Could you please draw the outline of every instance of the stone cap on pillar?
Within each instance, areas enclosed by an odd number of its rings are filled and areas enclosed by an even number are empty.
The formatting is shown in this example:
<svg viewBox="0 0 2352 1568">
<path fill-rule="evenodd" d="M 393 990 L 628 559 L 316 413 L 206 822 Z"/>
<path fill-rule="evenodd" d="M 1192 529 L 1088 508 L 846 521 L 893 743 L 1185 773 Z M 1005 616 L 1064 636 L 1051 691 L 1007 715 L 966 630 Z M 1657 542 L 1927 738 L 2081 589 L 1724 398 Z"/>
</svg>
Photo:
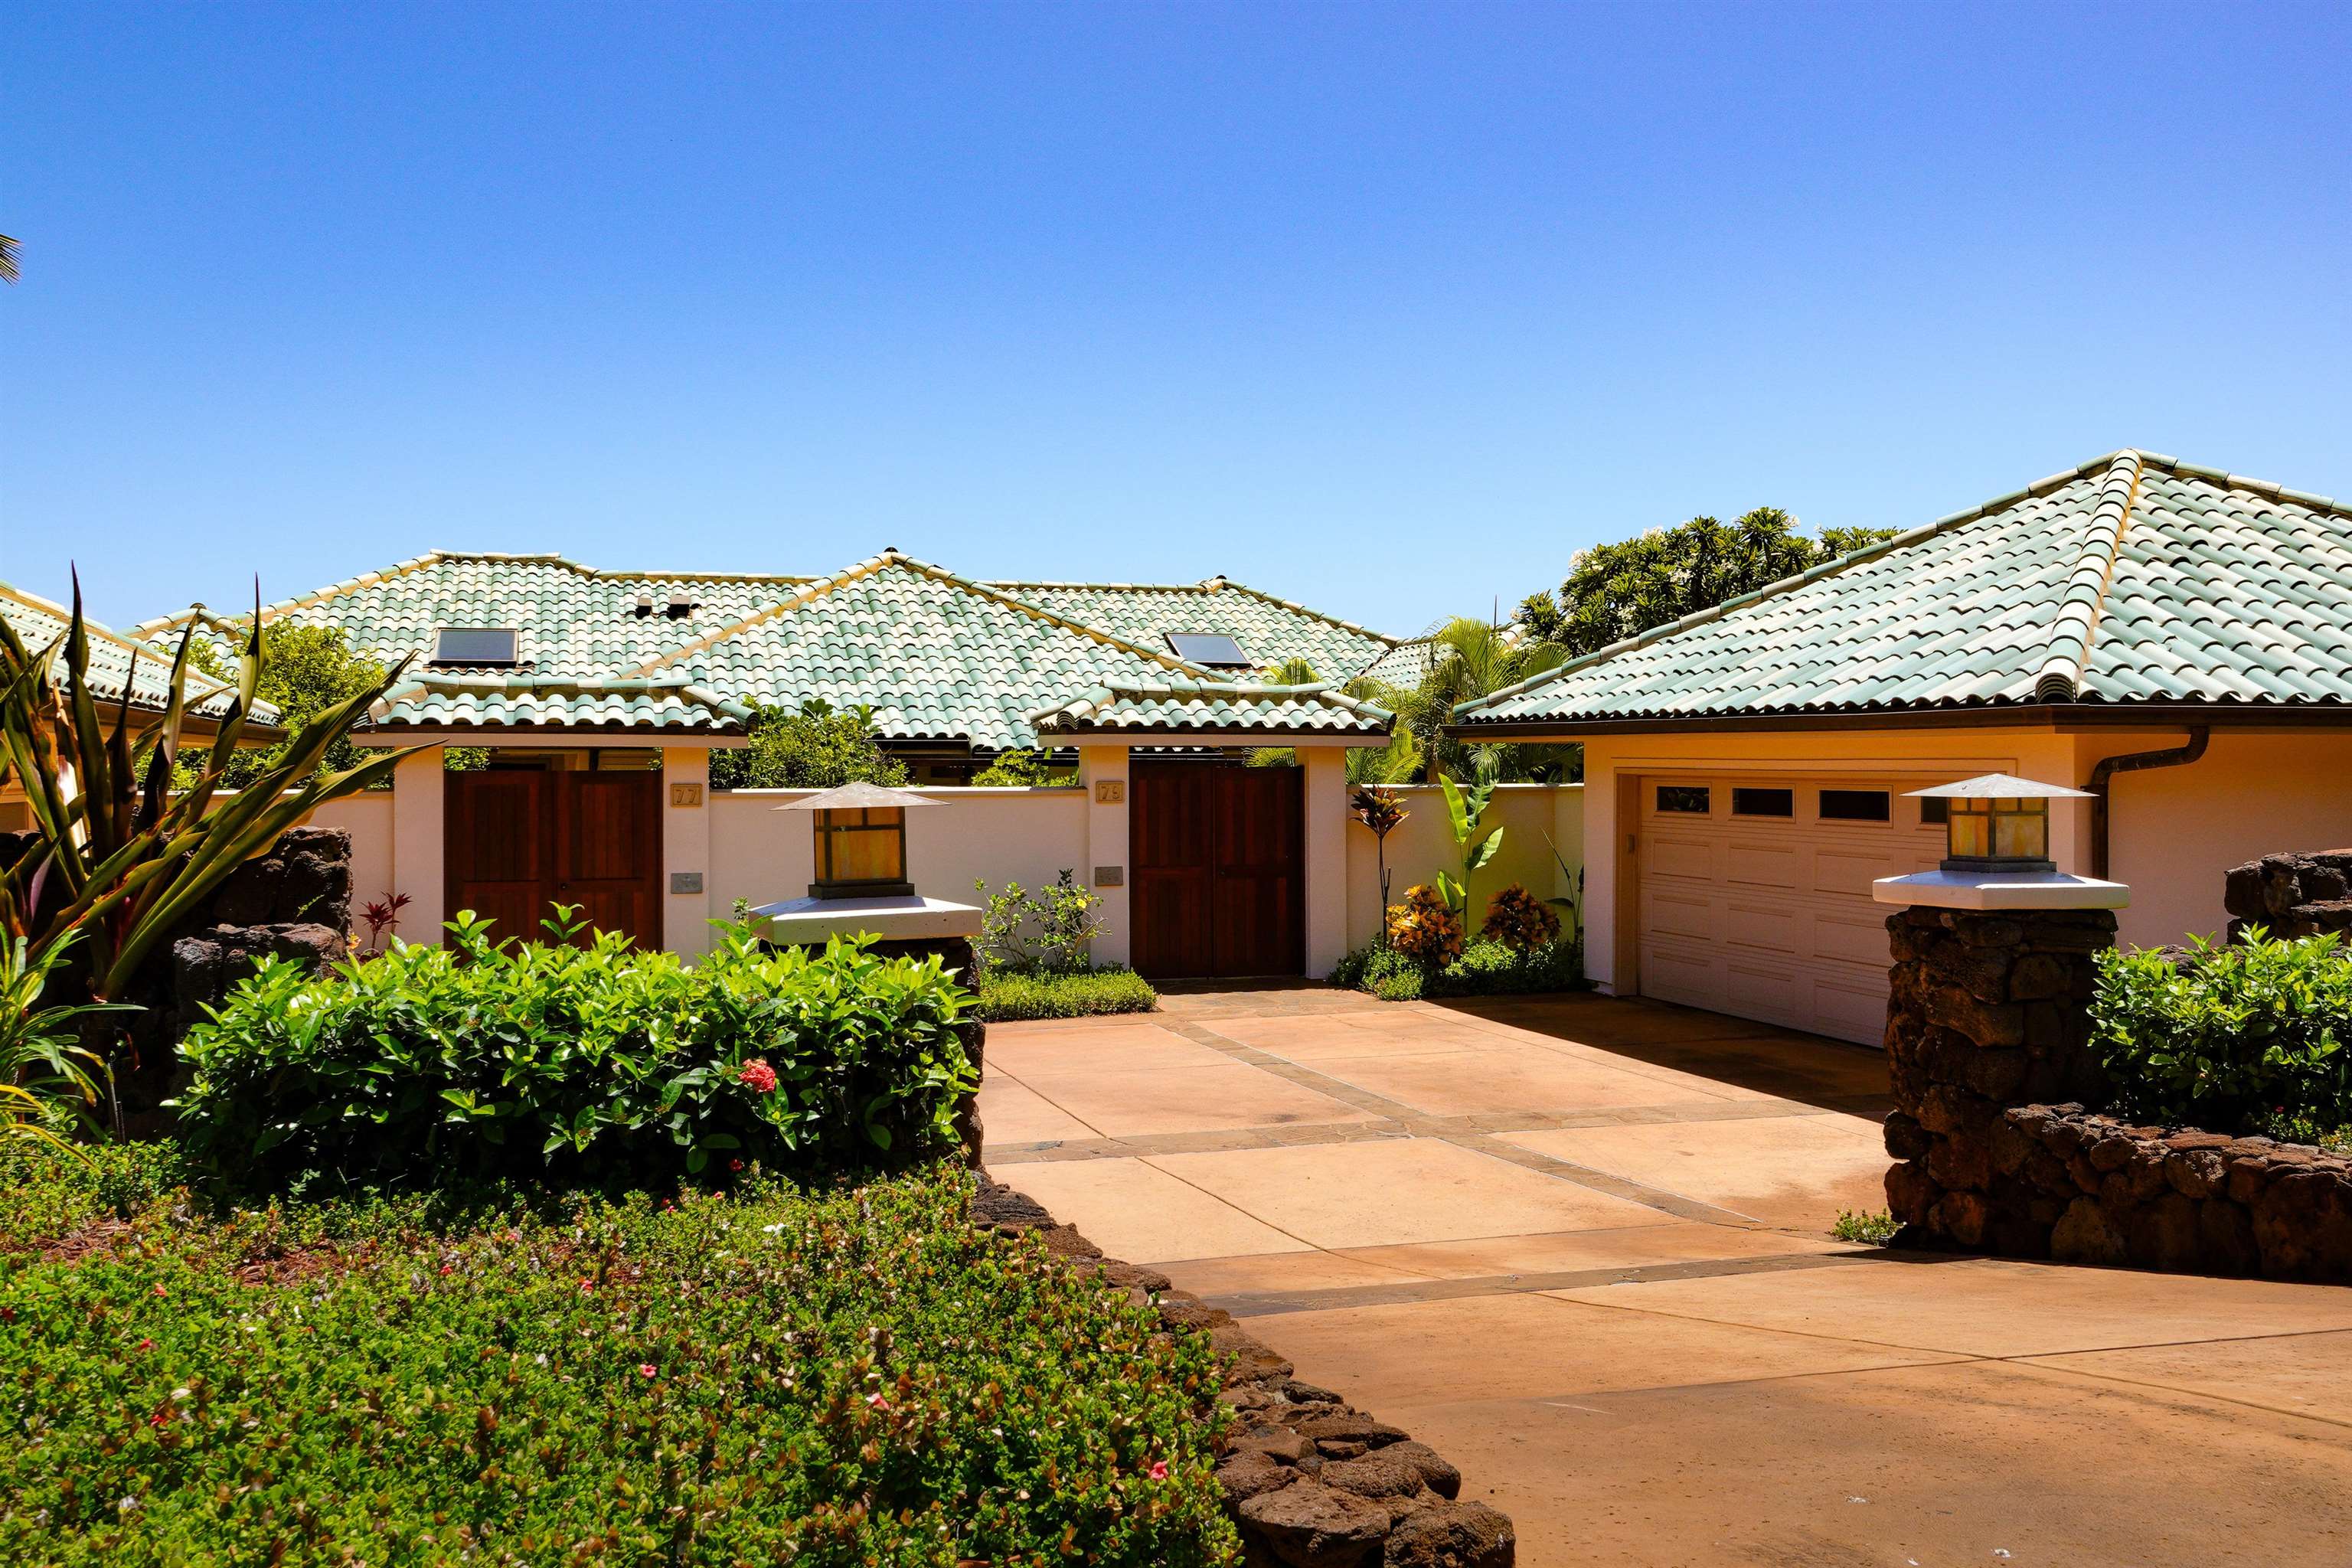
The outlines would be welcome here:
<svg viewBox="0 0 2352 1568">
<path fill-rule="evenodd" d="M 982 910 L 975 906 L 919 896 L 890 896 L 832 899 L 803 898 L 760 906 L 750 910 L 750 923 L 761 937 L 780 944 L 822 943 L 833 936 L 869 935 L 887 940 L 912 940 L 975 936 L 982 931 Z"/>
<path fill-rule="evenodd" d="M 2127 884 L 2053 871 L 1969 871 L 1942 869 L 1874 879 L 1872 897 L 1880 903 L 1971 910 L 2119 909 L 2128 906 L 2130 890 Z"/>
</svg>

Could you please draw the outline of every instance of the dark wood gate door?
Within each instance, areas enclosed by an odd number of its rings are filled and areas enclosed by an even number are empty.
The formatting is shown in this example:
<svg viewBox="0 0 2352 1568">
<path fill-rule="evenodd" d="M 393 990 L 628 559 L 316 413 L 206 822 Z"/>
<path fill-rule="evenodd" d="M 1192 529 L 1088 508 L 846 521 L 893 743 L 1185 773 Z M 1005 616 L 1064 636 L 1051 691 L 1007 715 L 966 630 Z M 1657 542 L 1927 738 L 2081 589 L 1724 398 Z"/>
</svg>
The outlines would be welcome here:
<svg viewBox="0 0 2352 1568">
<path fill-rule="evenodd" d="M 588 928 L 620 932 L 648 947 L 660 945 L 660 773 L 493 769 L 445 774 L 445 908 L 452 914 L 467 908 L 495 921 L 497 937 L 546 940 L 541 923 L 555 903 L 574 904 Z"/>
<path fill-rule="evenodd" d="M 1130 832 L 1132 946 L 1137 972 L 1153 978 L 1297 975 L 1304 969 L 1304 896 L 1303 773 L 1297 768 L 1255 768 L 1205 763 L 1136 762 L 1131 770 Z"/>
</svg>

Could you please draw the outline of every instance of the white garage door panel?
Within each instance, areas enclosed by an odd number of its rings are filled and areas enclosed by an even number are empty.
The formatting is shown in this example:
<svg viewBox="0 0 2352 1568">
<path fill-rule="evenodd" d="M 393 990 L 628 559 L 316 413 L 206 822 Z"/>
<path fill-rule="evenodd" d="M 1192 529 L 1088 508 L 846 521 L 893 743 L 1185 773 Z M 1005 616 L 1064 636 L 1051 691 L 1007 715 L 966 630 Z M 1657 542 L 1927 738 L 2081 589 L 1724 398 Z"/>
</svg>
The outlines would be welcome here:
<svg viewBox="0 0 2352 1568">
<path fill-rule="evenodd" d="M 1637 853 L 1640 991 L 1663 999 L 1874 1045 L 1882 1043 L 1889 959 L 1883 909 L 1869 897 L 1874 879 L 1934 867 L 1942 854 L 1942 830 L 1920 824 L 1917 805 L 1903 793 L 1935 780 L 1720 776 L 1642 778 Z M 1843 790 L 1886 790 L 1890 821 L 1822 820 L 1817 812 L 1822 784 Z M 1790 792 L 1793 812 L 1786 818 L 1729 816 L 1733 784 Z M 1685 805 L 1705 788 L 1707 812 L 1657 810 L 1661 784 Z"/>
</svg>

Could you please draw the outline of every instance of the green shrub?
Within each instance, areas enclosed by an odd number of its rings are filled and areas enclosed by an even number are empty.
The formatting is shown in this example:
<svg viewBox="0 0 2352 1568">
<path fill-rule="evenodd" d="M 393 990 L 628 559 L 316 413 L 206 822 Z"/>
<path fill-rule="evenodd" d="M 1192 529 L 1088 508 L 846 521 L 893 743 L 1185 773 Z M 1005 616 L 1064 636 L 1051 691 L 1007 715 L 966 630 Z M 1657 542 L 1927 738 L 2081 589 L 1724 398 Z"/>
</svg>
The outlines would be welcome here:
<svg viewBox="0 0 2352 1568">
<path fill-rule="evenodd" d="M 0 1561 L 77 1568 L 268 1563 L 790 1563 L 810 1568 L 1087 1562 L 1140 1568 L 1231 1563 L 1235 1545 L 1212 1471 L 1221 1363 L 1203 1333 L 1165 1334 L 1156 1314 L 1048 1259 L 1037 1241 L 997 1239 L 966 1223 L 967 1179 L 943 1169 L 812 1194 L 762 1182 L 735 1195 L 553 1201 L 542 1191 L 448 1224 L 423 1194 L 364 1205 L 298 1204 L 206 1216 L 184 1190 L 150 1194 L 121 1220 L 60 1233 L 45 1223 L 97 1209 L 89 1186 L 52 1162 L 37 1180 L 21 1162 L 5 1172 L 13 1200 L 0 1218 L 0 1385 L 9 1389 L 9 1436 L 0 1446 Z"/>
<path fill-rule="evenodd" d="M 1456 959 L 1441 966 L 1426 965 L 1401 950 L 1374 943 L 1349 952 L 1333 970 L 1328 982 L 1335 986 L 1369 992 L 1387 1000 L 1552 992 L 1582 989 L 1588 984 L 1582 974 L 1580 949 L 1575 942 L 1561 942 L 1522 951 L 1490 940 L 1470 942 Z"/>
<path fill-rule="evenodd" d="M 1126 968 L 1108 967 L 1089 971 L 1025 973 L 992 971 L 982 976 L 976 1011 L 986 1021 L 998 1022 L 1153 1011 L 1158 1004 L 1157 993 L 1148 982 Z"/>
<path fill-rule="evenodd" d="M 443 948 L 403 945 L 314 979 L 286 963 L 265 964 L 181 1045 L 194 1079 L 178 1102 L 183 1140 L 216 1173 L 241 1183 L 284 1180 L 308 1171 L 347 1183 L 420 1184 L 505 1176 L 602 1185 L 674 1183 L 679 1176 L 750 1162 L 803 1171 L 925 1155 L 953 1145 L 952 1111 L 975 1078 L 953 1027 L 970 1001 L 932 960 L 880 959 L 860 942 L 835 941 L 820 953 L 763 948 L 740 928 L 696 965 L 604 935 L 588 947 L 490 943 L 487 922 L 461 915 Z"/>
<path fill-rule="evenodd" d="M 2102 1053 L 2118 1114 L 2173 1125 L 2234 1132 L 2281 1117 L 2328 1130 L 2352 1122 L 2352 951 L 2327 936 L 2288 942 L 2269 940 L 2257 930 L 2245 942 L 2217 947 L 2198 941 L 2183 963 L 2154 951 L 2100 953 L 2097 993 L 2092 1007 L 2095 1047 Z"/>
<path fill-rule="evenodd" d="M 1033 894 L 1014 880 L 992 895 L 983 878 L 972 884 L 984 901 L 981 932 L 973 946 L 985 973 L 1082 972 L 1089 965 L 1092 943 L 1099 929 L 1102 897 L 1075 881 L 1075 870 L 1064 868 L 1052 886 L 1041 885 Z"/>
<path fill-rule="evenodd" d="M 1887 1211 L 1871 1211 L 1858 1212 L 1841 1209 L 1832 1229 L 1835 1239 L 1879 1246 L 1891 1238 L 1900 1227 Z"/>
</svg>

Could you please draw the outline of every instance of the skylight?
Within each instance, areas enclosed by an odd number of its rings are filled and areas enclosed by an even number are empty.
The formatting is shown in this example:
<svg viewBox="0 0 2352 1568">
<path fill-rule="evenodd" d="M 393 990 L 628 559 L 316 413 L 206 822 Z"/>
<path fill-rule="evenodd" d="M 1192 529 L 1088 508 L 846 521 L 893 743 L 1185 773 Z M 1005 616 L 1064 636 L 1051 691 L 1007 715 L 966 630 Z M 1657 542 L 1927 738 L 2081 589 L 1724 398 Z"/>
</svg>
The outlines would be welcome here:
<svg viewBox="0 0 2352 1568">
<path fill-rule="evenodd" d="M 434 663 L 463 665 L 510 665 L 517 662 L 517 631 L 512 628 L 496 628 L 445 626 L 438 630 Z"/>
<path fill-rule="evenodd" d="M 1249 668 L 1254 664 L 1233 636 L 1223 634 L 1191 632 L 1166 633 L 1166 639 L 1172 652 L 1179 658 L 1198 665 L 1218 668 Z"/>
</svg>

